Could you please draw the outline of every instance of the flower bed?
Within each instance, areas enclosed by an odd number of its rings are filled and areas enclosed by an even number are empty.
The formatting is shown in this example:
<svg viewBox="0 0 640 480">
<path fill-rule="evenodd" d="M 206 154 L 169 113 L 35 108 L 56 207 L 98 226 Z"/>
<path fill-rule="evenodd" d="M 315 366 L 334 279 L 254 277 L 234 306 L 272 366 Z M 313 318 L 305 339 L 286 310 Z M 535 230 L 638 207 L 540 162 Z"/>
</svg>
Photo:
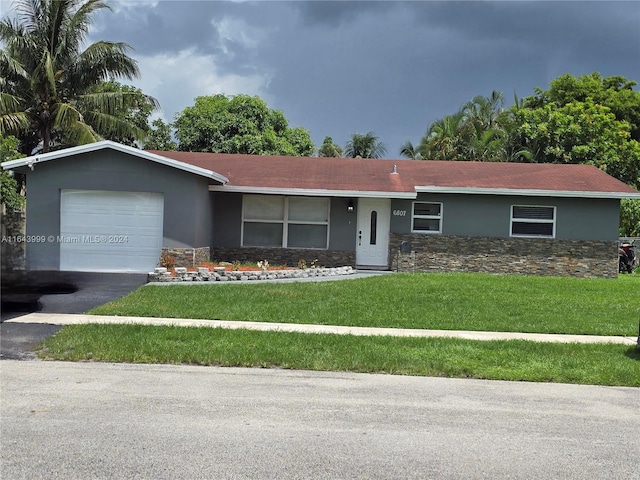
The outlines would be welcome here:
<svg viewBox="0 0 640 480">
<path fill-rule="evenodd" d="M 186 268 L 176 267 L 170 271 L 166 268 L 160 266 L 148 274 L 148 282 L 203 282 L 252 281 L 286 279 L 298 279 L 345 275 L 357 273 L 350 265 L 345 267 L 296 269 L 261 269 L 229 270 L 227 266 L 216 266 L 212 268 L 202 266 L 191 272 Z"/>
</svg>

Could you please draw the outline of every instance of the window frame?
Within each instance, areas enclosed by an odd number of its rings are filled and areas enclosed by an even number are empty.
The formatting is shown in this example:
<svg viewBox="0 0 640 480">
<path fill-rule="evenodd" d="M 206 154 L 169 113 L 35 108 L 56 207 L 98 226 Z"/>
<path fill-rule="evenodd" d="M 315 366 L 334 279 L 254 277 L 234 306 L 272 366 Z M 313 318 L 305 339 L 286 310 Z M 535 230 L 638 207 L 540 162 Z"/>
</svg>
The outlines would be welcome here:
<svg viewBox="0 0 640 480">
<path fill-rule="evenodd" d="M 517 238 L 537 238 L 556 239 L 557 206 L 548 205 L 534 205 L 512 204 L 510 207 L 510 214 L 509 231 L 510 237 Z M 514 222 L 536 224 L 552 224 L 552 231 L 551 235 L 541 234 L 514 234 L 513 231 Z M 552 219 L 536 219 L 520 217 L 514 217 L 514 209 L 518 207 L 525 208 L 529 208 L 552 209 Z"/>
<path fill-rule="evenodd" d="M 246 198 L 251 196 L 258 197 L 266 196 L 269 197 L 275 197 L 273 195 L 261 194 L 244 194 L 242 204 L 241 237 L 240 241 L 241 247 L 252 248 L 276 248 L 299 249 L 324 250 L 328 250 L 329 246 L 330 232 L 331 198 L 327 197 L 306 196 L 302 195 L 296 196 L 290 196 L 276 195 L 275 196 L 283 200 L 283 218 L 275 219 L 265 219 L 249 218 L 245 216 L 246 208 Z M 323 199 L 326 203 L 326 221 L 310 220 L 295 220 L 289 219 L 289 200 L 297 198 L 304 198 Z M 278 224 L 282 226 L 282 240 L 281 245 L 245 245 L 245 223 Z M 313 225 L 326 226 L 325 247 L 313 247 L 289 246 L 289 225 Z"/>
<path fill-rule="evenodd" d="M 444 218 L 443 211 L 444 207 L 443 202 L 423 201 L 413 201 L 411 209 L 411 233 L 426 234 L 442 234 L 443 218 Z M 415 208 L 416 204 L 426 204 L 439 205 L 440 209 L 439 208 L 440 214 L 438 215 L 415 215 Z M 415 219 L 438 220 L 438 230 L 421 230 L 415 229 Z"/>
</svg>

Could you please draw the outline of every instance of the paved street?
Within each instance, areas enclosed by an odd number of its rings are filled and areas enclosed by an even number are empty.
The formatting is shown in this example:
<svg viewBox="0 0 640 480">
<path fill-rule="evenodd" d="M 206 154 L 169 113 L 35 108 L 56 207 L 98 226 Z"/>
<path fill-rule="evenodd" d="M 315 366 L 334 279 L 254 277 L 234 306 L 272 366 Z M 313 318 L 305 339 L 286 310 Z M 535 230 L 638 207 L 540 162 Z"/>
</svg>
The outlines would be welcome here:
<svg viewBox="0 0 640 480">
<path fill-rule="evenodd" d="M 390 479 L 431 478 L 444 479 L 501 478 L 522 479 L 637 479 L 640 447 L 640 389 L 340 373 L 185 366 L 78 363 L 1 361 L 1 478 L 12 479 L 295 479 Z"/>
</svg>

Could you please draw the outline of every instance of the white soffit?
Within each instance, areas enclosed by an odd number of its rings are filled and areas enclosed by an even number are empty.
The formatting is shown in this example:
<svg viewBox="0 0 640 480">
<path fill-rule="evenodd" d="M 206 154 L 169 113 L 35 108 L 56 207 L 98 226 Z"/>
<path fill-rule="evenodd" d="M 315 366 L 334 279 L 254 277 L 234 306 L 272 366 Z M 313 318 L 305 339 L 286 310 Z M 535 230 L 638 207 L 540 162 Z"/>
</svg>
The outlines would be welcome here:
<svg viewBox="0 0 640 480">
<path fill-rule="evenodd" d="M 519 189 L 497 188 L 454 187 L 421 186 L 415 186 L 416 193 L 447 193 L 468 194 L 491 195 L 533 196 L 558 197 L 589 198 L 625 199 L 630 198 L 640 199 L 640 193 L 610 192 L 577 191 L 555 190 Z"/>
<path fill-rule="evenodd" d="M 237 193 L 260 194 L 286 195 L 305 196 L 340 197 L 382 198 L 409 199 L 415 199 L 417 194 L 413 192 L 392 192 L 344 190 L 314 189 L 290 188 L 263 187 L 226 186 L 210 185 L 208 190 L 211 191 Z"/>
</svg>

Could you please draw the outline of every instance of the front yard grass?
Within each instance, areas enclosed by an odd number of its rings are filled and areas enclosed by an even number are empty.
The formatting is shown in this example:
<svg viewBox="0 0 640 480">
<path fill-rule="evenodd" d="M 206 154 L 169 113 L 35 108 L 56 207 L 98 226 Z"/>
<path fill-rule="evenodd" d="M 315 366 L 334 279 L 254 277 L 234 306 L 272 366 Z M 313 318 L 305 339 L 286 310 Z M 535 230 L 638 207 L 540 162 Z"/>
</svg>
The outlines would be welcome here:
<svg viewBox="0 0 640 480">
<path fill-rule="evenodd" d="M 519 341 L 477 341 L 437 338 L 363 337 L 323 334 L 310 334 L 161 326 L 87 324 L 66 326 L 54 336 L 45 341 L 39 352 L 40 358 L 76 361 L 82 360 L 112 362 L 213 365 L 359 372 L 543 382 L 552 382 L 640 387 L 640 352 L 631 346 L 604 344 L 562 344 Z"/>
<path fill-rule="evenodd" d="M 615 280 L 508 276 L 475 274 L 390 274 L 368 278 L 326 282 L 297 283 L 145 286 L 125 297 L 92 310 L 93 314 L 110 315 L 237 320 L 412 328 L 636 336 L 640 314 L 640 275 L 627 275 Z M 41 358 L 59 360 L 213 365 L 380 373 L 640 387 L 640 351 L 632 346 L 608 344 L 565 344 L 518 341 L 477 341 L 447 338 L 360 337 L 353 336 L 158 326 L 89 324 L 67 326 L 45 341 L 38 353 Z"/>
<path fill-rule="evenodd" d="M 91 314 L 130 316 L 233 320 L 382 327 L 436 329 L 633 336 L 638 334 L 638 321 L 640 317 L 640 275 L 624 275 L 617 279 L 588 279 L 477 274 L 390 274 L 367 278 L 325 282 L 195 285 L 145 286 L 123 298 L 91 310 Z"/>
</svg>

